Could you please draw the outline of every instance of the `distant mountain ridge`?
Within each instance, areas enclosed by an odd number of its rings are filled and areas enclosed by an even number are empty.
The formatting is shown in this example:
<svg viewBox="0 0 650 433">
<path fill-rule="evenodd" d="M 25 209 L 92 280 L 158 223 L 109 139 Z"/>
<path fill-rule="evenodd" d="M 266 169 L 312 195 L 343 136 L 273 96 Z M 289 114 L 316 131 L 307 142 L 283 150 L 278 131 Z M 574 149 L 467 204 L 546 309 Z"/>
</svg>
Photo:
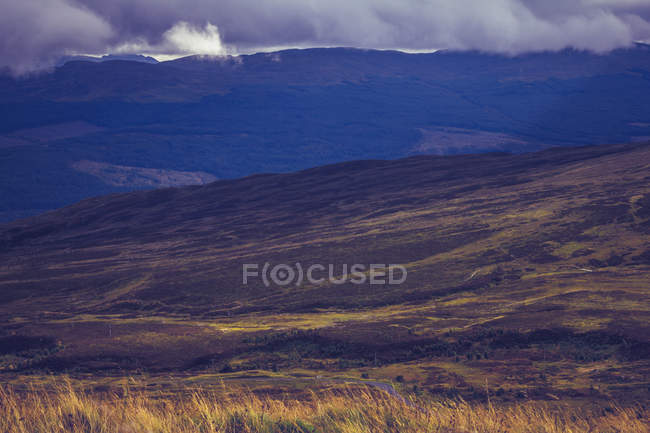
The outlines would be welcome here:
<svg viewBox="0 0 650 433">
<path fill-rule="evenodd" d="M 101 56 L 86 56 L 82 55 L 74 56 L 64 56 L 56 62 L 56 66 L 60 67 L 71 61 L 84 61 L 96 63 L 98 62 L 113 61 L 129 61 L 155 64 L 159 62 L 153 57 L 135 54 L 109 54 Z"/>
<path fill-rule="evenodd" d="M 355 159 L 389 159 L 421 154 L 453 154 L 502 151 L 520 153 L 555 146 L 641 141 L 650 137 L 650 50 L 645 44 L 600 55 L 572 50 L 509 57 L 485 53 L 444 51 L 423 54 L 343 48 L 292 50 L 231 57 L 210 58 L 195 56 L 154 64 L 130 61 L 70 61 L 50 73 L 20 78 L 0 77 L 0 196 L 0 220 L 9 220 L 55 208 L 95 195 L 145 188 L 143 182 L 110 182 L 76 169 L 83 160 L 109 167 L 190 173 L 177 179 L 198 179 L 202 173 L 224 180 L 264 172 L 284 172 Z M 45 138 L 46 131 L 57 131 Z"/>
</svg>

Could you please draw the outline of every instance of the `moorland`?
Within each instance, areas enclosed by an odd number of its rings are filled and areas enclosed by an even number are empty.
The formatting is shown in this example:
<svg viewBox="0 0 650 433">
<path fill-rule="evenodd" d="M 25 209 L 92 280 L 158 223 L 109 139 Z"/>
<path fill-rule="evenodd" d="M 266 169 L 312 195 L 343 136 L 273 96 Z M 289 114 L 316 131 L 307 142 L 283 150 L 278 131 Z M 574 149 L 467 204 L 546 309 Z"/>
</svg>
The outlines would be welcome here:
<svg viewBox="0 0 650 433">
<path fill-rule="evenodd" d="M 265 174 L 195 186 L 115 194 L 88 199 L 68 207 L 0 226 L 0 379 L 17 393 L 67 380 L 73 386 L 110 394 L 133 378 L 137 392 L 177 395 L 190 389 L 214 390 L 224 386 L 244 387 L 274 398 L 332 391 L 341 387 L 369 385 L 376 392 L 387 391 L 399 405 L 402 397 L 486 404 L 486 397 L 501 408 L 532 402 L 574 402 L 631 407 L 647 400 L 650 368 L 648 284 L 650 272 L 650 144 L 632 144 L 555 148 L 535 153 L 412 157 L 404 159 L 347 162 L 284 174 Z M 397 263 L 408 269 L 408 279 L 401 285 L 309 284 L 267 288 L 261 281 L 242 282 L 242 264 L 263 263 Z"/>
</svg>

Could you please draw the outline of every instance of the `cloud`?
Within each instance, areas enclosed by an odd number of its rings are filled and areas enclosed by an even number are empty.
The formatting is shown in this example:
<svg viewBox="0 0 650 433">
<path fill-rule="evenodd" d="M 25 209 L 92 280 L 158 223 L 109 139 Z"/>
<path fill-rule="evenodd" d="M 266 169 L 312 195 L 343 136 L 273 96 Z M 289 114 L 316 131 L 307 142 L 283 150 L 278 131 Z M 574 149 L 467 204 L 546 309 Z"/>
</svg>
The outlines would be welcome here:
<svg viewBox="0 0 650 433">
<path fill-rule="evenodd" d="M 196 53 L 208 55 L 223 55 L 226 50 L 222 43 L 217 27 L 209 23 L 205 25 L 203 30 L 195 28 L 186 22 L 180 22 L 164 33 L 163 36 L 178 52 Z"/>
<path fill-rule="evenodd" d="M 650 40 L 650 0 L 327 0 L 20 0 L 0 0 L 3 12 L 0 22 L 0 67 L 7 66 L 19 71 L 46 65 L 58 56 L 68 53 L 104 53 L 117 50 L 134 52 L 146 48 L 150 53 L 162 55 L 198 53 L 216 55 L 234 50 L 247 52 L 281 46 L 347 46 L 419 50 L 444 48 L 480 50 L 515 54 L 528 51 L 555 50 L 570 47 L 601 52 L 628 45 L 637 40 Z"/>
<path fill-rule="evenodd" d="M 228 49 L 223 43 L 217 27 L 209 23 L 205 24 L 204 28 L 193 26 L 186 22 L 181 21 L 163 33 L 160 41 L 154 44 L 143 38 L 127 42 L 117 46 L 111 47 L 111 51 L 118 53 L 141 53 L 161 57 L 172 57 L 183 55 L 198 54 L 208 56 L 222 56 L 228 53 Z"/>
<path fill-rule="evenodd" d="M 60 56 L 72 51 L 93 50 L 106 44 L 113 35 L 111 27 L 104 19 L 86 8 L 69 3 L 64 0 L 22 0 L 18 1 L 0 0 L 0 67 L 9 67 L 15 72 L 20 73 L 50 65 Z"/>
</svg>

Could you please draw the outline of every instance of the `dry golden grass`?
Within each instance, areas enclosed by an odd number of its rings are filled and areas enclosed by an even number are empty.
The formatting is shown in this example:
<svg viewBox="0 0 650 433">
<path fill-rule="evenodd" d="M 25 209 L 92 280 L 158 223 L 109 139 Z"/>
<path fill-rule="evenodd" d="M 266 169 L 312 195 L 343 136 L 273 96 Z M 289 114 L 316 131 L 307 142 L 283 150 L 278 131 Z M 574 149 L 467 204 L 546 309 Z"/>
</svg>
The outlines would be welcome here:
<svg viewBox="0 0 650 433">
<path fill-rule="evenodd" d="M 524 433 L 609 432 L 642 433 L 650 431 L 647 419 L 650 412 L 642 406 L 623 408 L 606 406 L 588 409 L 531 402 L 499 407 L 461 402 L 440 402 L 417 400 L 406 402 L 372 389 L 351 389 L 340 390 L 302 400 L 272 397 L 260 397 L 247 391 L 219 392 L 194 391 L 174 398 L 125 391 L 119 394 L 101 395 L 78 391 L 68 384 L 51 391 L 33 390 L 26 393 L 16 393 L 8 389 L 0 389 L 0 432 L 41 433 L 69 432 L 76 433 L 169 433 L 220 432 L 228 433 L 267 432 L 339 432 L 344 433 L 371 432 Z"/>
</svg>

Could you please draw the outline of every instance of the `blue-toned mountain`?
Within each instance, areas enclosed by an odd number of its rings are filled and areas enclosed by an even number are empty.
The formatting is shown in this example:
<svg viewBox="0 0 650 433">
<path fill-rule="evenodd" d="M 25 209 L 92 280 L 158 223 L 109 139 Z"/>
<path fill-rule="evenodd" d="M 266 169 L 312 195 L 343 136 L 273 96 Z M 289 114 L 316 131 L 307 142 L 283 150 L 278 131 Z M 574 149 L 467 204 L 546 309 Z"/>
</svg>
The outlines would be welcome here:
<svg viewBox="0 0 650 433">
<path fill-rule="evenodd" d="M 472 52 L 441 52 L 422 54 L 337 48 L 331 49 L 292 50 L 235 57 L 211 58 L 192 57 L 154 64 L 120 60 L 100 62 L 71 61 L 48 73 L 18 78 L 0 77 L 0 219 L 9 220 L 63 206 L 89 196 L 136 189 L 207 182 L 265 172 L 284 172 L 354 159 L 395 158 L 419 154 L 455 154 L 494 151 L 523 152 L 553 146 L 642 140 L 650 136 L 650 48 L 641 44 L 602 55 L 570 50 L 510 57 Z"/>
</svg>

